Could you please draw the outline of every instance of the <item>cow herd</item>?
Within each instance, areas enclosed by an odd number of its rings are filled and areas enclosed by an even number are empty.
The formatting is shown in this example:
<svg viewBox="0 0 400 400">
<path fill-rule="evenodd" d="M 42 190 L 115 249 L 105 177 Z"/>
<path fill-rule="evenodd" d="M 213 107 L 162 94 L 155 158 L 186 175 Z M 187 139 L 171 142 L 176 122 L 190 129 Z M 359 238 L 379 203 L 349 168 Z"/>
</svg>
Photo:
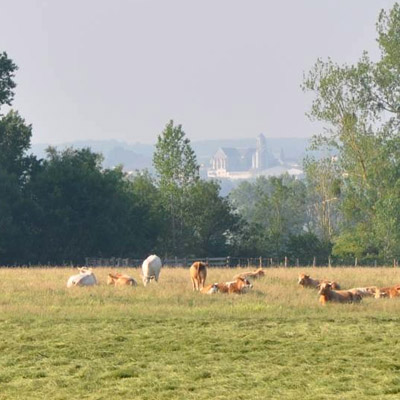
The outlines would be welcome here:
<svg viewBox="0 0 400 400">
<path fill-rule="evenodd" d="M 358 303 L 365 297 L 370 297 L 381 298 L 385 297 L 389 298 L 400 297 L 400 285 L 380 288 L 376 286 L 358 287 L 345 290 L 340 290 L 340 286 L 337 282 L 328 280 L 316 280 L 309 277 L 311 276 L 304 274 L 299 274 L 298 284 L 304 287 L 309 287 L 318 289 L 319 299 L 320 303 L 324 305 L 328 302 L 351 303 Z"/>
<path fill-rule="evenodd" d="M 308 275 L 304 274 L 300 274 L 298 280 L 298 284 L 305 288 L 313 288 L 318 289 L 319 298 L 319 302 L 324 305 L 328 302 L 349 303 L 357 303 L 361 301 L 363 297 L 388 298 L 400 297 L 400 284 L 393 286 L 380 288 L 376 286 L 361 287 L 342 290 L 340 286 L 336 281 L 330 280 L 321 280 L 313 279 Z M 255 279 L 265 277 L 264 269 L 260 268 L 254 271 L 248 271 L 234 276 L 232 281 L 216 283 L 205 285 L 207 273 L 208 264 L 200 261 L 195 261 L 189 269 L 193 290 L 206 294 L 224 293 L 233 294 L 242 294 L 247 292 L 254 287 L 252 283 Z M 142 268 L 142 275 L 143 285 L 146 286 L 152 280 L 158 281 L 162 265 L 161 259 L 155 255 L 151 255 L 143 261 Z M 76 286 L 90 286 L 98 284 L 92 268 L 83 267 L 79 269 L 79 274 L 74 275 L 69 278 L 67 284 L 68 288 Z M 107 284 L 117 286 L 137 286 L 137 281 L 131 276 L 125 274 L 115 273 L 109 273 L 107 280 Z"/>
</svg>

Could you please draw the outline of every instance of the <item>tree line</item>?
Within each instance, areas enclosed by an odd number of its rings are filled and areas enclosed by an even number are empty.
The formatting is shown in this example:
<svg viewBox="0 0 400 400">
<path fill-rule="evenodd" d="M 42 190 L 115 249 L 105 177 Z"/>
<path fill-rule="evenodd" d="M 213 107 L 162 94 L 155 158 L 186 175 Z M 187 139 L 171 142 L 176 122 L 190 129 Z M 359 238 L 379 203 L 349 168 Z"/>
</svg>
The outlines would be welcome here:
<svg viewBox="0 0 400 400">
<path fill-rule="evenodd" d="M 296 259 L 301 263 L 310 264 L 315 256 L 320 262 L 327 262 L 328 257 L 342 261 L 387 262 L 400 257 L 400 40 L 400 7 L 396 3 L 391 10 L 380 12 L 377 25 L 378 42 L 381 52 L 380 60 L 373 62 L 365 52 L 355 65 L 340 65 L 331 60 L 317 60 L 314 66 L 304 77 L 302 88 L 314 95 L 309 117 L 324 124 L 323 132 L 313 137 L 312 148 L 322 151 L 323 157 L 304 159 L 305 180 L 297 180 L 287 175 L 269 178 L 261 177 L 252 182 L 243 182 L 226 197 L 221 197 L 219 182 L 200 179 L 196 156 L 181 126 L 170 120 L 158 137 L 153 160 L 155 175 L 140 170 L 133 176 L 127 176 L 121 168 L 103 169 L 102 156 L 87 149 L 66 149 L 62 151 L 50 147 L 44 160 L 30 154 L 32 128 L 19 113 L 11 108 L 14 95 L 17 66 L 5 52 L 0 53 L 0 264 L 82 263 L 86 256 L 143 258 L 152 252 L 165 256 L 207 257 L 231 255 L 245 257 L 261 256 Z"/>
</svg>

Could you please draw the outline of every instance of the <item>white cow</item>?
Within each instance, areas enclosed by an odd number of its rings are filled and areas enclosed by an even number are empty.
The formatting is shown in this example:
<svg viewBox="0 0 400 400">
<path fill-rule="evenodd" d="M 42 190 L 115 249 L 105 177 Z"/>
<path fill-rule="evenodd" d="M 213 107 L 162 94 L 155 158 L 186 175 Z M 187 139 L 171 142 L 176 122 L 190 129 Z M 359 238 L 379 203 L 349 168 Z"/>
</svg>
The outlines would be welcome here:
<svg viewBox="0 0 400 400">
<path fill-rule="evenodd" d="M 146 286 L 150 281 L 150 280 L 154 278 L 157 283 L 162 265 L 161 259 L 157 256 L 155 255 L 151 255 L 147 258 L 146 258 L 142 264 L 142 277 L 144 286 Z"/>
<path fill-rule="evenodd" d="M 76 286 L 91 286 L 97 284 L 97 281 L 95 276 L 91 268 L 81 267 L 83 268 L 78 268 L 78 269 L 80 273 L 76 275 L 71 276 L 68 280 L 67 285 L 68 288 Z"/>
</svg>

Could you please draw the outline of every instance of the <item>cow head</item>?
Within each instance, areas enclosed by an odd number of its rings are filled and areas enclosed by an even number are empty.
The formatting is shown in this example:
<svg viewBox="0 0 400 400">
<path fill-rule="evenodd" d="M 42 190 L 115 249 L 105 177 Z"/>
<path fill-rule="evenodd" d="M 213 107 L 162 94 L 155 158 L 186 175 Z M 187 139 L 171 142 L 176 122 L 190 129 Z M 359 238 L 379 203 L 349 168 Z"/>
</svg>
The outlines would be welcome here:
<svg viewBox="0 0 400 400">
<path fill-rule="evenodd" d="M 246 278 L 239 277 L 238 279 L 237 277 L 237 285 L 239 289 L 243 292 L 247 291 L 248 290 L 253 288 L 253 286 L 250 281 Z"/>
<path fill-rule="evenodd" d="M 298 283 L 299 285 L 303 285 L 303 286 L 308 282 L 310 278 L 309 275 L 304 274 L 300 274 L 299 276 Z"/>
<path fill-rule="evenodd" d="M 328 294 L 331 290 L 332 287 L 331 284 L 332 283 L 324 282 L 320 284 L 319 289 L 319 293 L 320 295 L 324 295 Z"/>
</svg>

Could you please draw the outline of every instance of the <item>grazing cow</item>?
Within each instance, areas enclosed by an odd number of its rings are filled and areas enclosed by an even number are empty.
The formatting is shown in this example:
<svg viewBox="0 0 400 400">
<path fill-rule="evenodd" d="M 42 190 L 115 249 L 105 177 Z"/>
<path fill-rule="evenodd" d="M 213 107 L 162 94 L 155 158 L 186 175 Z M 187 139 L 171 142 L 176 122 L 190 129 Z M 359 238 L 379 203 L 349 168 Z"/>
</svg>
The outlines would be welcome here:
<svg viewBox="0 0 400 400">
<path fill-rule="evenodd" d="M 200 291 L 200 292 L 206 294 L 213 294 L 218 293 L 218 284 L 216 283 L 205 286 Z"/>
<path fill-rule="evenodd" d="M 361 296 L 362 297 L 375 297 L 376 293 L 376 291 L 379 289 L 375 286 L 372 286 L 368 287 L 362 287 L 349 289 L 347 290 L 353 293 L 353 294 L 357 294 Z"/>
<path fill-rule="evenodd" d="M 233 293 L 240 294 L 245 293 L 254 286 L 249 282 L 249 280 L 248 279 L 239 277 L 234 281 L 223 283 L 219 283 L 217 284 L 218 290 L 219 292 L 224 293 L 229 293 L 229 294 Z"/>
<path fill-rule="evenodd" d="M 318 280 L 310 278 L 310 276 L 305 274 L 301 274 L 299 275 L 298 284 L 299 284 L 304 287 L 309 287 L 319 289 L 321 284 L 324 283 L 330 283 L 332 287 L 332 289 L 336 290 L 340 289 L 340 285 L 336 282 L 327 280 Z"/>
<path fill-rule="evenodd" d="M 400 297 L 400 285 L 396 285 L 391 287 L 378 288 L 375 293 L 375 298 L 379 298 L 390 297 L 388 298 Z"/>
<path fill-rule="evenodd" d="M 324 305 L 328 302 L 353 303 L 359 302 L 363 299 L 359 294 L 344 290 L 338 291 L 332 290 L 332 284 L 324 282 L 320 284 L 320 288 L 319 293 L 320 297 L 319 300 L 322 305 Z"/>
<path fill-rule="evenodd" d="M 109 285 L 120 286 L 137 286 L 137 281 L 132 277 L 128 275 L 118 273 L 114 274 L 109 273 L 107 280 L 107 284 Z"/>
<path fill-rule="evenodd" d="M 190 275 L 194 292 L 195 290 L 199 291 L 201 285 L 201 288 L 204 288 L 205 281 L 207 276 L 207 264 L 203 262 L 197 261 L 192 264 L 190 268 Z"/>
<path fill-rule="evenodd" d="M 79 272 L 79 274 L 71 276 L 68 280 L 67 285 L 68 288 L 76 286 L 91 286 L 97 284 L 97 281 L 95 276 L 91 268 L 81 267 L 83 268 L 78 268 Z"/>
<path fill-rule="evenodd" d="M 250 271 L 244 272 L 233 277 L 235 278 L 234 279 L 240 278 L 238 277 L 249 279 L 247 278 L 256 279 L 266 276 L 264 271 L 261 267 L 254 271 Z"/>
<path fill-rule="evenodd" d="M 151 279 L 155 279 L 156 283 L 158 280 L 160 272 L 162 265 L 161 259 L 157 256 L 155 255 L 151 255 L 145 259 L 142 264 L 142 278 L 144 286 L 147 286 Z"/>
</svg>

